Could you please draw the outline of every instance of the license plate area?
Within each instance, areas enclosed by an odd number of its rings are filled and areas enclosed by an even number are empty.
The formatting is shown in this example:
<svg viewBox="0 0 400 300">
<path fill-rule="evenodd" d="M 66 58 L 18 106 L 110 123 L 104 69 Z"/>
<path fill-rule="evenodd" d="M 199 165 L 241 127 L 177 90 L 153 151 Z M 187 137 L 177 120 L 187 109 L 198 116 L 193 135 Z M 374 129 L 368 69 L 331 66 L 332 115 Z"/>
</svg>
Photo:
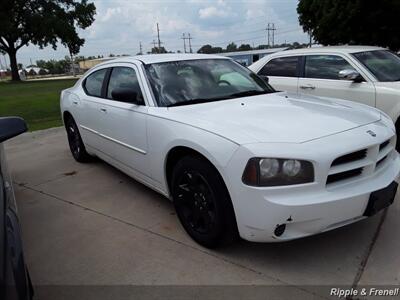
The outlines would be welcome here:
<svg viewBox="0 0 400 300">
<path fill-rule="evenodd" d="M 389 206 L 393 203 L 396 193 L 398 185 L 396 182 L 392 182 L 390 185 L 383 189 L 371 193 L 367 207 L 364 213 L 364 216 L 371 216 L 375 214 L 381 210 Z"/>
</svg>

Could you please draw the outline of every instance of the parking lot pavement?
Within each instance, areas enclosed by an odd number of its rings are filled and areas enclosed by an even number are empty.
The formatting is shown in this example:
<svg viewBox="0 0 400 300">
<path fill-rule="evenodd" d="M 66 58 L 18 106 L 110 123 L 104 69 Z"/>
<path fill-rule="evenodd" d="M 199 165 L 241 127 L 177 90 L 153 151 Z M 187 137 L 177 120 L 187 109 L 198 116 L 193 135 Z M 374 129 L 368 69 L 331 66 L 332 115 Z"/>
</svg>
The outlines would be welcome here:
<svg viewBox="0 0 400 300">
<path fill-rule="evenodd" d="M 399 218 L 400 206 L 398 197 L 386 215 L 381 213 L 371 218 L 343 228 L 312 237 L 290 242 L 274 244 L 260 244 L 241 241 L 230 247 L 219 250 L 208 250 L 194 243 L 184 232 L 177 219 L 172 205 L 168 200 L 130 178 L 114 168 L 100 161 L 84 164 L 77 164 L 70 154 L 63 129 L 58 128 L 26 134 L 7 143 L 6 148 L 19 209 L 26 259 L 35 285 L 118 285 L 124 284 L 145 285 L 151 284 L 164 285 L 297 285 L 292 288 L 306 299 L 311 297 L 328 296 L 317 291 L 315 285 L 400 284 L 400 222 Z"/>
</svg>

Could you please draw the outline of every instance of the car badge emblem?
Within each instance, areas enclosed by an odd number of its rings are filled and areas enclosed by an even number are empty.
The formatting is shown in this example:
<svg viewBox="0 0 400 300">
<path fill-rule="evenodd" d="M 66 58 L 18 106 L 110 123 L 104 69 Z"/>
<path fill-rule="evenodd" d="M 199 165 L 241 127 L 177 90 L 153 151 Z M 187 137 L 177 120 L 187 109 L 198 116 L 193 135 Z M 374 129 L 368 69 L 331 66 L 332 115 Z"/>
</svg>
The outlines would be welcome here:
<svg viewBox="0 0 400 300">
<path fill-rule="evenodd" d="M 376 133 L 371 130 L 369 130 L 366 132 L 372 136 L 372 137 L 376 137 Z"/>
</svg>

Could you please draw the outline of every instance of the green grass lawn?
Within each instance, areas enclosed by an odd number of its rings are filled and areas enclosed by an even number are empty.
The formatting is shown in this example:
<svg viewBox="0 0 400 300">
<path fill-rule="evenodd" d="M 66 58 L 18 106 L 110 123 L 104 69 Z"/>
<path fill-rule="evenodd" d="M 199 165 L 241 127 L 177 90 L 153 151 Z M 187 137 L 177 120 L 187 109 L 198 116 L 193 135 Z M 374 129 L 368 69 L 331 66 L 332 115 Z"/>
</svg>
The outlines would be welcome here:
<svg viewBox="0 0 400 300">
<path fill-rule="evenodd" d="M 71 87 L 76 81 L 75 79 L 68 79 L 64 80 L 46 80 L 15 83 L 11 82 L 4 82 L 0 83 L 0 117 L 9 116 L 19 116 L 25 119 L 28 125 L 30 131 L 44 129 L 63 125 L 62 124 L 60 113 L 59 99 L 61 90 Z"/>
</svg>

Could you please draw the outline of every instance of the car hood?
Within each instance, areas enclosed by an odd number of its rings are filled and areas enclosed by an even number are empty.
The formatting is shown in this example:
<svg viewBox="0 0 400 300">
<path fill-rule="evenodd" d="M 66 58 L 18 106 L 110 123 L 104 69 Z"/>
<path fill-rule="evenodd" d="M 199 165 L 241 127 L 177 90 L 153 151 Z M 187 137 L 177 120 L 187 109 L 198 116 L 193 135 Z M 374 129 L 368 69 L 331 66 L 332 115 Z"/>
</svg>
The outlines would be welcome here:
<svg viewBox="0 0 400 300">
<path fill-rule="evenodd" d="M 277 93 L 198 104 L 166 108 L 162 111 L 156 110 L 165 118 L 190 125 L 214 133 L 239 144 L 262 142 L 287 143 L 301 143 L 342 132 L 380 120 L 380 112 L 375 109 L 362 105 L 342 100 L 315 97 L 281 92 Z"/>
</svg>

